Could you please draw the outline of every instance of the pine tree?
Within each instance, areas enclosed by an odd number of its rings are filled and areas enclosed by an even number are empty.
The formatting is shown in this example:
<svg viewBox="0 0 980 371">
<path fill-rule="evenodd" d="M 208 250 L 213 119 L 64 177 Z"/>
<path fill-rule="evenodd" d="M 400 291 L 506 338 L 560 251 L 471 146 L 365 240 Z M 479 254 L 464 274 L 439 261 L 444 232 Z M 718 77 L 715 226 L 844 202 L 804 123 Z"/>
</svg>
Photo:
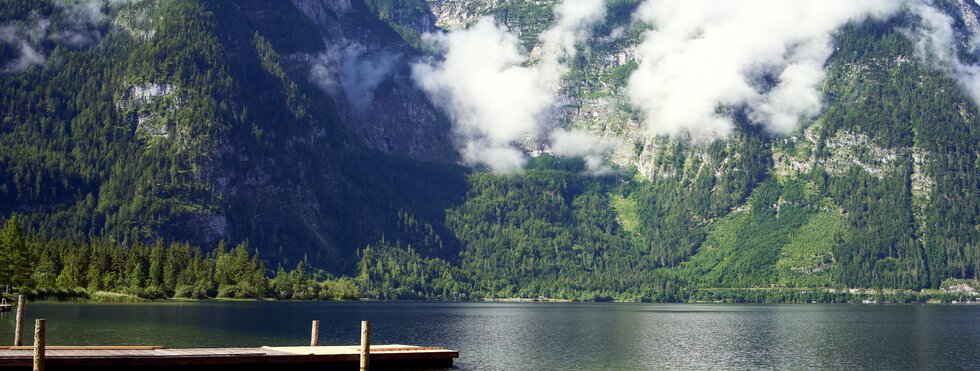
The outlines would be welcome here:
<svg viewBox="0 0 980 371">
<path fill-rule="evenodd" d="M 164 244 L 162 240 L 158 240 L 153 246 L 150 254 L 149 273 L 149 279 L 148 286 L 160 288 L 163 286 L 163 282 L 165 258 Z"/>
<path fill-rule="evenodd" d="M 62 254 L 62 269 L 57 279 L 58 286 L 65 288 L 85 287 L 86 271 L 86 258 L 88 255 L 87 249 L 83 247 L 68 247 Z"/>
<path fill-rule="evenodd" d="M 9 284 L 18 287 L 28 286 L 31 282 L 31 274 L 30 255 L 25 237 L 16 216 L 12 216 L 7 221 L 0 233 L 0 258 L 3 262 L 0 266 L 0 284 Z"/>
</svg>

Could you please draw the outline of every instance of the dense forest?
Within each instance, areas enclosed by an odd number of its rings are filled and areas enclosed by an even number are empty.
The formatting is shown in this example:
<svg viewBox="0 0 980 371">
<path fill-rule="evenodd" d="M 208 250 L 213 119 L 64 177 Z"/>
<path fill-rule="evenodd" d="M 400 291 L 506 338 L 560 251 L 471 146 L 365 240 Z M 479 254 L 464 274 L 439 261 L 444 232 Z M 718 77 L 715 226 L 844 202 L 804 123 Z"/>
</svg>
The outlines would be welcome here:
<svg viewBox="0 0 980 371">
<path fill-rule="evenodd" d="M 604 175 L 589 174 L 584 158 L 533 157 L 522 172 L 501 175 L 455 165 L 451 154 L 442 163 L 368 146 L 350 128 L 338 103 L 310 77 L 309 60 L 351 42 L 320 36 L 322 26 L 288 2 L 159 0 L 105 3 L 93 14 L 56 1 L 4 2 L 0 14 L 5 36 L 0 42 L 0 179 L 0 284 L 9 284 L 34 297 L 128 300 L 135 298 L 416 299 L 545 298 L 573 300 L 819 302 L 874 300 L 904 302 L 963 299 L 947 289 L 957 284 L 980 289 L 980 108 L 944 70 L 914 58 L 916 46 L 904 33 L 914 19 L 907 17 L 850 24 L 834 35 L 835 51 L 826 66 L 823 112 L 790 136 L 774 136 L 755 124 L 744 109 L 732 108 L 736 129 L 729 138 L 702 145 L 664 136 L 625 144 L 642 162 L 615 165 Z M 582 82 L 562 88 L 571 101 L 615 97 L 603 87 L 623 85 L 635 62 L 608 67 L 605 60 L 633 44 L 645 29 L 628 21 L 639 1 L 610 1 L 609 31 L 620 26 L 625 36 L 615 41 L 596 41 L 572 64 L 568 80 Z M 426 1 L 364 0 L 329 16 L 366 26 L 365 38 L 358 41 L 398 44 L 409 50 L 422 49 L 420 34 L 434 28 Z M 483 10 L 518 32 L 520 42 L 531 50 L 538 34 L 553 18 L 553 2 L 506 1 Z"/>
<path fill-rule="evenodd" d="M 105 239 L 96 239 L 86 242 L 76 242 L 44 240 L 24 234 L 14 216 L 6 222 L 0 233 L 0 259 L 5 262 L 0 268 L 0 281 L 18 287 L 20 292 L 33 299 L 90 299 L 100 301 L 129 301 L 143 299 L 185 298 L 190 299 L 224 298 L 233 299 L 328 300 L 354 300 L 361 297 L 354 280 L 347 278 L 334 279 L 307 270 L 303 261 L 289 271 L 280 266 L 271 277 L 265 264 L 243 243 L 229 249 L 223 242 L 206 254 L 200 247 L 182 243 L 165 244 L 162 240 L 151 244 L 121 245 Z"/>
</svg>

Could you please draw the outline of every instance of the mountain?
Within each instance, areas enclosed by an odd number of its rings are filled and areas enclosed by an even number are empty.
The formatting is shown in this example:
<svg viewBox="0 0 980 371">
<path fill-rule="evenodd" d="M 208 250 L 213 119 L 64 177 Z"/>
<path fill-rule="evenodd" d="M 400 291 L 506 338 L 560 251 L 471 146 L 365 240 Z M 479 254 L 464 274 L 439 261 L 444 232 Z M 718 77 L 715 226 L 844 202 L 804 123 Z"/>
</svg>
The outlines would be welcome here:
<svg viewBox="0 0 980 371">
<path fill-rule="evenodd" d="M 23 213 L 39 234 L 67 237 L 106 236 L 126 242 L 164 237 L 208 244 L 223 239 L 253 241 L 264 257 L 294 262 L 305 257 L 315 264 L 341 271 L 352 268 L 355 248 L 371 242 L 398 223 L 399 213 L 414 213 L 439 218 L 445 204 L 462 195 L 463 170 L 452 164 L 454 155 L 441 119 L 421 94 L 405 88 L 405 81 L 386 81 L 386 92 L 373 98 L 381 108 L 367 112 L 358 111 L 343 94 L 331 95 L 309 79 L 310 61 L 330 52 L 374 52 L 358 45 L 399 45 L 401 49 L 384 48 L 386 53 L 411 53 L 398 35 L 361 7 L 339 16 L 329 8 L 305 8 L 261 2 L 225 2 L 145 1 L 71 6 L 21 4 L 4 8 L 4 19 L 32 52 L 45 56 L 44 61 L 4 73 L 2 196 L 4 213 Z M 97 42 L 81 45 L 62 44 L 55 37 L 61 28 L 99 38 Z M 15 44 L 4 43 L 5 62 L 23 57 Z M 87 5 L 97 5 L 87 21 L 67 16 Z M 353 26 L 344 29 L 362 39 L 351 39 L 327 27 L 341 21 Z M 320 27 L 303 10 L 329 18 Z M 40 24 L 48 28 L 45 35 L 30 35 Z M 325 79 L 337 74 L 324 72 Z"/>
<path fill-rule="evenodd" d="M 109 238 L 125 244 L 162 238 L 204 245 L 247 240 L 270 265 L 294 266 L 300 260 L 334 274 L 357 275 L 364 294 L 389 298 L 478 296 L 672 300 L 694 297 L 709 290 L 772 288 L 937 288 L 954 279 L 976 280 L 980 265 L 980 107 L 963 79 L 978 60 L 980 4 L 966 0 L 910 1 L 887 16 L 858 17 L 833 30 L 817 88 L 819 109 L 794 120 L 788 129 L 775 133 L 752 100 L 711 109 L 731 125 L 724 135 L 701 138 L 704 122 L 680 132 L 655 132 L 649 124 L 650 111 L 635 102 L 636 77 L 648 72 L 650 24 L 640 21 L 646 5 L 640 0 L 603 1 L 606 14 L 574 52 L 558 59 L 566 69 L 540 130 L 506 140 L 528 158 L 519 173 L 492 172 L 493 164 L 473 164 L 466 149 L 475 142 L 474 128 L 451 98 L 420 81 L 420 67 L 450 64 L 447 35 L 478 28 L 481 17 L 492 16 L 528 58 L 515 66 L 529 71 L 549 61 L 548 33 L 562 25 L 561 1 L 411 0 L 295 0 L 291 2 L 199 0 L 93 0 L 68 3 L 9 1 L 0 9 L 0 114 L 0 217 L 17 214 L 32 234 L 55 239 Z M 591 135 L 612 144 L 566 156 L 550 133 L 557 129 Z M 780 90 L 785 65 L 765 61 L 748 88 L 765 98 Z M 780 57 L 789 65 L 806 67 L 797 49 L 810 39 L 800 38 Z M 944 49 L 929 45 L 942 35 L 954 43 Z M 695 95 L 711 86 L 677 86 Z M 477 96 L 494 99 L 489 85 Z"/>
</svg>

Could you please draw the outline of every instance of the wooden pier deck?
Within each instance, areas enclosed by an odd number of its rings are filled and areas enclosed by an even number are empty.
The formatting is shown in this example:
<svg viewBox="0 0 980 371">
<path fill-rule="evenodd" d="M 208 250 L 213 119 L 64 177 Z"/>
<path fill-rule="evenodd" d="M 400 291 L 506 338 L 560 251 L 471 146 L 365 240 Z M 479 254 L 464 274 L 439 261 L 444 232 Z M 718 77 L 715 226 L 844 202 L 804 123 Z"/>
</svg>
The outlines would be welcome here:
<svg viewBox="0 0 980 371">
<path fill-rule="evenodd" d="M 53 370 L 207 370 L 271 370 L 279 371 L 296 370 L 332 370 L 359 369 L 360 346 L 309 346 L 287 347 L 167 349 L 160 347 L 71 347 L 50 345 L 46 347 L 45 361 L 48 369 Z M 453 367 L 453 361 L 460 355 L 457 351 L 440 348 L 393 344 L 370 346 L 370 369 L 443 369 Z M 33 352 L 31 347 L 0 348 L 0 370 L 31 370 Z"/>
</svg>

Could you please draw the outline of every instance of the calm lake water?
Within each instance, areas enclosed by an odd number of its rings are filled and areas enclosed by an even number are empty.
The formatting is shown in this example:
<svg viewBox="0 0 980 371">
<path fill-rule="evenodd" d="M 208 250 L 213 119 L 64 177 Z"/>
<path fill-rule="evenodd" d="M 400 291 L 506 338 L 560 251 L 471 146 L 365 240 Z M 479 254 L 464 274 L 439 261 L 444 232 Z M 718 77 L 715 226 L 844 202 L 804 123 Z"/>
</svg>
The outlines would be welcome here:
<svg viewBox="0 0 980 371">
<path fill-rule="evenodd" d="M 980 306 L 902 305 L 736 305 L 435 303 L 190 302 L 150 304 L 81 304 L 35 303 L 28 306 L 29 318 L 47 318 L 49 344 L 92 345 L 120 344 L 189 347 L 285 345 L 308 345 L 311 319 L 321 319 L 321 345 L 357 345 L 361 318 L 372 321 L 373 343 L 442 346 L 461 351 L 457 368 L 513 370 L 538 369 L 980 369 Z M 0 316 L 0 342 L 13 338 L 13 315 Z"/>
</svg>

